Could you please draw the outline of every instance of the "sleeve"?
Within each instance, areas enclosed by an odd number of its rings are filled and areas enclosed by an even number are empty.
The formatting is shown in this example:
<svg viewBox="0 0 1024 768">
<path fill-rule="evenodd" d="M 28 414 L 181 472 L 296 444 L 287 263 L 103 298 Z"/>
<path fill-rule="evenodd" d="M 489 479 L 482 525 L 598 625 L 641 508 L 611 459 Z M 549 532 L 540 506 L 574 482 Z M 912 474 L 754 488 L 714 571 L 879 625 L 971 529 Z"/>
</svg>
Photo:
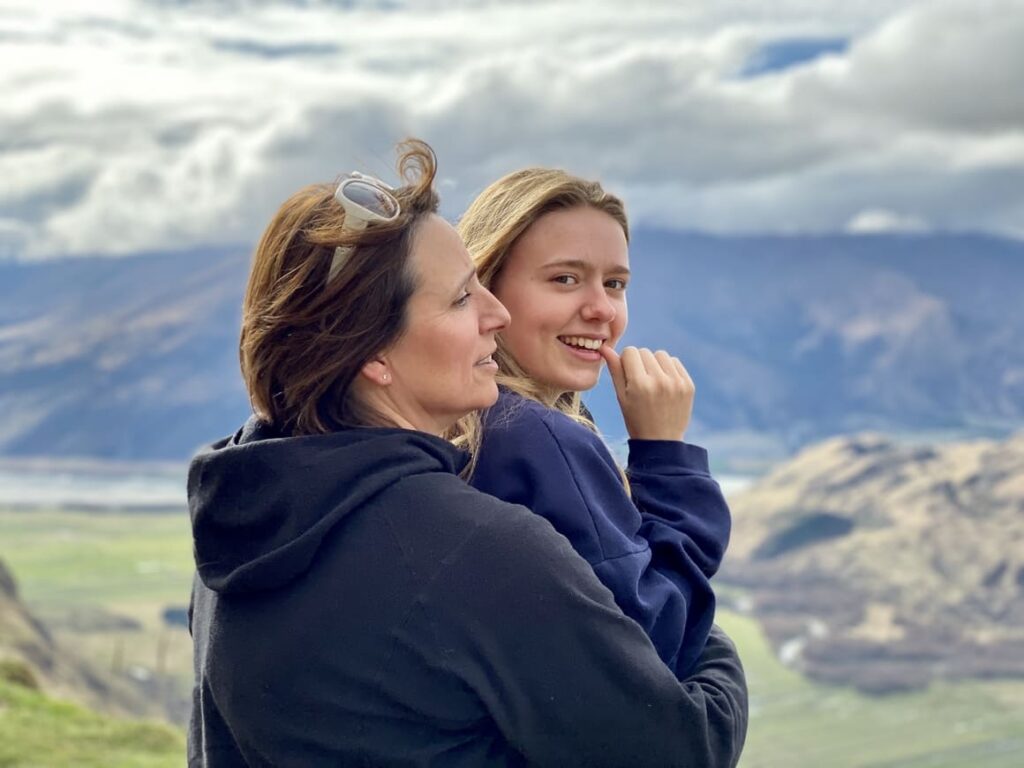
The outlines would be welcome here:
<svg viewBox="0 0 1024 768">
<path fill-rule="evenodd" d="M 720 487 L 710 474 L 707 451 L 699 446 L 677 441 L 630 440 L 627 470 L 633 497 L 643 520 L 640 533 L 653 547 L 672 536 L 670 531 L 685 530 L 692 543 L 691 556 L 706 577 L 711 578 L 721 565 L 731 532 L 731 513 Z"/>
<path fill-rule="evenodd" d="M 650 545 L 652 570 L 674 583 L 686 599 L 684 641 L 680 646 L 674 667 L 681 676 L 696 659 L 700 649 L 693 644 L 709 631 L 714 617 L 715 599 L 710 580 L 720 567 L 731 534 L 731 513 L 720 487 L 710 474 L 706 449 L 679 441 L 630 440 L 627 470 L 632 496 L 641 519 L 637 535 Z"/>
<path fill-rule="evenodd" d="M 745 738 L 748 714 L 747 690 L 742 666 L 732 642 L 719 630 L 713 630 L 691 674 L 680 682 L 662 662 L 642 629 L 622 613 L 588 566 L 546 522 L 530 514 L 505 514 L 473 538 L 432 586 L 422 613 L 435 657 L 433 661 L 455 675 L 477 695 L 507 741 L 532 766 L 736 766 Z"/>
<path fill-rule="evenodd" d="M 680 676 L 686 673 L 700 654 L 714 619 L 715 598 L 709 579 L 720 562 L 728 536 L 728 509 L 717 485 L 706 472 L 706 452 L 695 446 L 648 441 L 631 449 L 630 479 L 635 483 L 638 505 L 629 497 L 614 459 L 598 436 L 556 412 L 541 414 L 523 407 L 511 418 L 488 425 L 472 483 L 479 489 L 510 502 L 522 504 L 548 520 L 592 566 L 624 612 L 644 628 L 664 662 Z"/>
</svg>

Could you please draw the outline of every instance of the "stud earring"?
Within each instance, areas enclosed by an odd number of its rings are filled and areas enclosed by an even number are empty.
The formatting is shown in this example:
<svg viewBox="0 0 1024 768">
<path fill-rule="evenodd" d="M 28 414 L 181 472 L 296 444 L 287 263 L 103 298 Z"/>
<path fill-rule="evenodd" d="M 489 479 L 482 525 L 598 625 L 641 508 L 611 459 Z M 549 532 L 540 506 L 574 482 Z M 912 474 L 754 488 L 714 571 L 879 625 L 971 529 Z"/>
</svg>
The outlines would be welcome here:
<svg viewBox="0 0 1024 768">
<path fill-rule="evenodd" d="M 386 384 L 390 382 L 390 374 L 386 372 L 385 372 L 382 377 L 382 381 Z"/>
</svg>

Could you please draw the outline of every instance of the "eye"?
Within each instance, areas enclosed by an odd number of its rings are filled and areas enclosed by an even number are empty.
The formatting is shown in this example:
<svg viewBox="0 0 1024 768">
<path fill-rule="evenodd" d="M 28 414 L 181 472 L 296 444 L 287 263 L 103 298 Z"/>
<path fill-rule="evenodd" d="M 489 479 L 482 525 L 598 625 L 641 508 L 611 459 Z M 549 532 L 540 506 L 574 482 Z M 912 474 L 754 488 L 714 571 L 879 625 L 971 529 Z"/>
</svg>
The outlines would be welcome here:
<svg viewBox="0 0 1024 768">
<path fill-rule="evenodd" d="M 611 290 L 620 291 L 625 290 L 627 286 L 626 280 L 619 278 L 615 278 L 605 282 L 605 286 Z"/>
<path fill-rule="evenodd" d="M 574 275 L 568 274 L 561 274 L 563 275 L 558 275 L 552 278 L 553 281 L 564 285 L 574 285 L 579 282 L 578 278 Z"/>
<path fill-rule="evenodd" d="M 461 308 L 467 306 L 469 300 L 471 295 L 469 292 L 465 292 L 460 298 L 453 302 L 453 306 Z"/>
</svg>

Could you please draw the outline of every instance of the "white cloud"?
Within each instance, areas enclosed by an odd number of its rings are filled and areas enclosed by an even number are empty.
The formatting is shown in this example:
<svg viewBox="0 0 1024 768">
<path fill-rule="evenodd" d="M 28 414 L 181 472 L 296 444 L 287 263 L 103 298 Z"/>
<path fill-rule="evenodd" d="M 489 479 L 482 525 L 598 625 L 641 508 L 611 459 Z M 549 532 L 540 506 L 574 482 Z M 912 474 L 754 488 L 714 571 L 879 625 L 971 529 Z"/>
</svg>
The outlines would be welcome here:
<svg viewBox="0 0 1024 768">
<path fill-rule="evenodd" d="M 908 233 L 918 233 L 928 231 L 928 224 L 918 217 L 905 215 L 885 209 L 872 208 L 861 211 L 846 224 L 845 231 L 851 234 Z"/>
<path fill-rule="evenodd" d="M 1024 4 L 1017 0 L 918 0 L 848 3 L 831 0 L 653 2 L 627 13 L 620 2 L 464 2 L 397 3 L 108 2 L 97 8 L 71 1 L 13 4 L 0 2 L 0 104 L 0 252 L 29 258 L 82 253 L 118 253 L 255 239 L 269 214 L 296 187 L 357 167 L 388 177 L 394 141 L 412 133 L 431 140 L 439 154 L 447 213 L 456 215 L 479 188 L 506 171 L 529 164 L 554 164 L 603 179 L 624 195 L 637 222 L 718 231 L 817 231 L 922 224 L 939 229 L 977 229 L 1019 235 L 1024 204 L 1024 91 L 1014 82 L 1024 70 Z M 753 77 L 741 77 L 746 62 L 772 40 L 849 37 L 846 50 Z"/>
</svg>

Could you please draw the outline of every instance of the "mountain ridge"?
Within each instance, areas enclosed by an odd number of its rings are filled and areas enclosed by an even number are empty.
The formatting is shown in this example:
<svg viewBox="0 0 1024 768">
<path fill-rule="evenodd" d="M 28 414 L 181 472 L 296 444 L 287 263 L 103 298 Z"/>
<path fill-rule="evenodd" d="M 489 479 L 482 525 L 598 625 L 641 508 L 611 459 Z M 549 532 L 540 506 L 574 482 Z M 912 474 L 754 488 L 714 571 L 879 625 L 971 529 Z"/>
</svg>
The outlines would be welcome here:
<svg viewBox="0 0 1024 768">
<path fill-rule="evenodd" d="M 781 456 L 826 435 L 865 430 L 981 429 L 998 435 L 1024 424 L 1024 305 L 1016 299 L 1024 290 L 1024 243 L 980 235 L 918 235 L 721 237 L 638 228 L 631 240 L 630 328 L 623 342 L 668 349 L 682 358 L 699 386 L 692 435 L 699 441 L 714 435 L 747 434 L 773 443 Z M 0 264 L 0 405 L 8 417 L 0 423 L 0 455 L 92 456 L 113 459 L 185 459 L 197 446 L 233 431 L 249 412 L 237 364 L 237 338 L 249 250 L 239 247 L 150 254 L 133 258 L 74 259 L 56 263 Z M 626 434 L 607 377 L 586 399 L 604 433 L 614 440 Z"/>
</svg>

